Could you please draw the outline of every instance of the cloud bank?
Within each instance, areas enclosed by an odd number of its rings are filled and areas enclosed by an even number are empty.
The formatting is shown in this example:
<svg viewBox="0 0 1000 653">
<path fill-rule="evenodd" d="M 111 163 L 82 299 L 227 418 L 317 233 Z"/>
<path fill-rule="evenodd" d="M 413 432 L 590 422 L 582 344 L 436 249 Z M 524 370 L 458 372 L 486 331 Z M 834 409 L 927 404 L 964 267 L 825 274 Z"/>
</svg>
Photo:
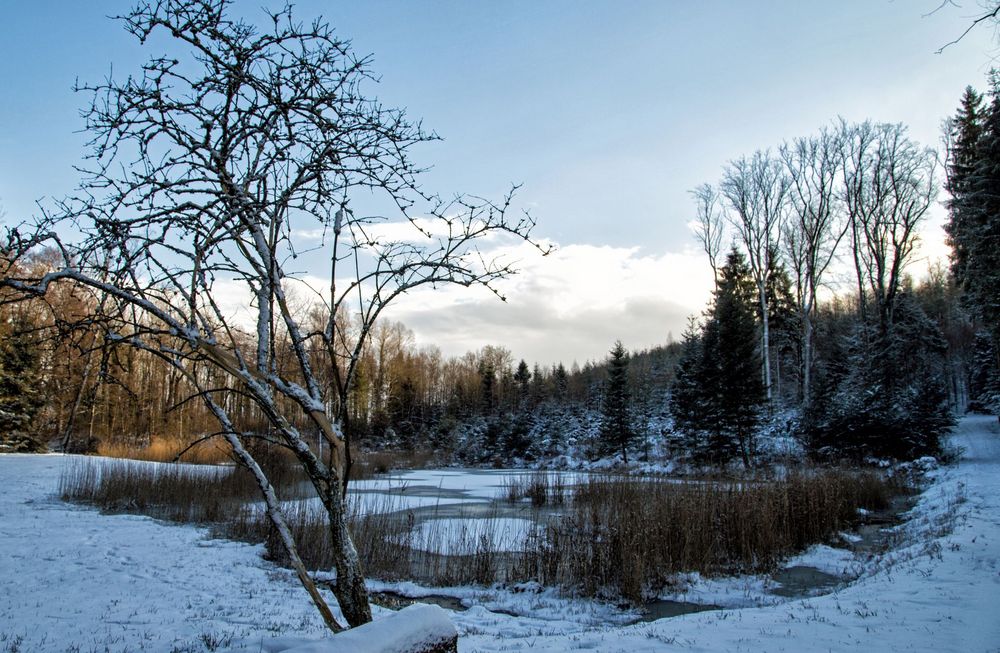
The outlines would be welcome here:
<svg viewBox="0 0 1000 653">
<path fill-rule="evenodd" d="M 657 255 L 642 254 L 639 249 L 574 244 L 561 247 L 545 258 L 526 245 L 505 253 L 518 261 L 519 274 L 501 283 L 497 289 L 508 299 L 505 303 L 484 289 L 449 287 L 422 289 L 406 296 L 385 313 L 389 318 L 401 321 L 414 331 L 420 344 L 439 346 L 446 355 L 457 355 L 490 344 L 508 347 L 516 357 L 543 364 L 582 362 L 603 358 L 617 338 L 632 350 L 666 343 L 671 335 L 678 340 L 690 315 L 700 312 L 709 298 L 712 276 L 702 254 L 693 250 Z"/>
</svg>

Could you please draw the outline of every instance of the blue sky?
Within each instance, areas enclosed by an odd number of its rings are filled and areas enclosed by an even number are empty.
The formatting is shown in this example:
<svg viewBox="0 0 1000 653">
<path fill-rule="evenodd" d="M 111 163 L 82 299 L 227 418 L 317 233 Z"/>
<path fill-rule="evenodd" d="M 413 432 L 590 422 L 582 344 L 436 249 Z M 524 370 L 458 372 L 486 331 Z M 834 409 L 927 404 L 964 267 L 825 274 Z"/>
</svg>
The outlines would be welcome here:
<svg viewBox="0 0 1000 653">
<path fill-rule="evenodd" d="M 978 7 L 973 0 L 932 13 L 940 0 L 881 0 L 722 2 L 627 1 L 620 2 L 542 1 L 338 2 L 311 0 L 295 3 L 301 18 L 323 14 L 360 53 L 371 53 L 382 83 L 372 89 L 387 105 L 402 106 L 445 139 L 416 151 L 417 162 L 434 166 L 424 179 L 426 188 L 446 194 L 459 191 L 497 197 L 513 182 L 524 184 L 518 200 L 539 219 L 538 235 L 559 244 L 561 258 L 537 260 L 525 254 L 525 277 L 509 284 L 506 306 L 480 296 L 442 295 L 431 312 L 404 305 L 393 315 L 414 328 L 419 342 L 456 353 L 488 343 L 505 344 L 518 356 L 545 363 L 600 358 L 616 337 L 632 348 L 652 346 L 682 332 L 685 318 L 707 301 L 708 276 L 687 227 L 693 208 L 686 191 L 703 182 L 716 180 L 725 161 L 809 132 L 839 116 L 905 122 L 916 140 L 936 146 L 941 120 L 953 112 L 964 85 L 981 87 L 996 52 L 990 30 L 980 30 L 938 55 L 934 51 L 963 31 Z M 31 214 L 35 199 L 71 192 L 84 143 L 78 111 L 87 98 L 70 92 L 74 80 L 91 81 L 132 71 L 147 54 L 107 14 L 124 11 L 130 2 L 4 1 L 0 33 L 0 205 L 11 222 Z M 941 254 L 940 231 L 928 226 L 928 253 Z M 253 17 L 261 1 L 237 1 L 235 10 Z"/>
</svg>

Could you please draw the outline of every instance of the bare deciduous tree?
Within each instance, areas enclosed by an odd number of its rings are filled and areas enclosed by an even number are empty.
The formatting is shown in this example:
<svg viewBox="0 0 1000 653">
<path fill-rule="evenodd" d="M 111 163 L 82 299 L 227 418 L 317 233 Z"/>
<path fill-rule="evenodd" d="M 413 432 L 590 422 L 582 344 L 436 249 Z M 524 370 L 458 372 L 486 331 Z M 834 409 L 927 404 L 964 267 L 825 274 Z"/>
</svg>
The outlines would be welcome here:
<svg viewBox="0 0 1000 653">
<path fill-rule="evenodd" d="M 690 192 L 696 200 L 696 215 L 693 227 L 696 236 L 708 257 L 713 274 L 713 279 L 716 290 L 718 286 L 719 257 L 725 233 L 723 212 L 718 191 L 710 184 L 702 184 Z"/>
<path fill-rule="evenodd" d="M 763 363 L 762 373 L 768 402 L 772 401 L 769 324 L 770 318 L 770 300 L 768 290 L 768 282 L 776 264 L 777 242 L 786 211 L 789 182 L 781 162 L 768 151 L 758 151 L 750 158 L 743 157 L 732 162 L 725 168 L 720 188 L 731 209 L 730 220 L 746 253 L 753 277 L 758 289 L 759 308 L 761 316 L 761 347 Z"/>
<path fill-rule="evenodd" d="M 877 313 L 879 332 L 882 337 L 892 330 L 894 310 L 902 283 L 904 268 L 911 258 L 917 243 L 917 228 L 924 219 L 937 194 L 936 174 L 937 156 L 933 149 L 921 147 L 909 138 L 903 125 L 896 124 L 864 122 L 856 125 L 841 124 L 844 137 L 841 156 L 844 180 L 844 199 L 852 234 L 852 250 L 862 309 L 869 300 Z"/>
<path fill-rule="evenodd" d="M 782 146 L 779 152 L 789 179 L 789 194 L 792 210 L 782 230 L 784 247 L 795 281 L 797 308 L 802 325 L 802 365 L 801 388 L 803 405 L 809 405 L 813 352 L 813 318 L 817 303 L 817 294 L 824 274 L 836 255 L 837 247 L 847 232 L 848 222 L 843 218 L 839 160 L 841 132 L 823 129 L 815 136 L 798 138 Z"/>
<path fill-rule="evenodd" d="M 528 215 L 511 216 L 510 194 L 498 203 L 463 196 L 444 202 L 419 190 L 409 150 L 432 137 L 404 115 L 365 96 L 363 85 L 370 77 L 367 58 L 357 58 L 325 23 L 298 24 L 288 8 L 266 15 L 259 26 L 229 17 L 229 0 L 166 0 L 141 3 L 120 20 L 139 41 L 166 36 L 191 56 L 150 58 L 137 76 L 80 87 L 94 98 L 85 114 L 93 148 L 79 194 L 47 212 L 34 224 L 9 231 L 3 244 L 9 269 L 40 246 L 55 246 L 62 255 L 57 267 L 43 276 L 5 275 L 2 286 L 36 297 L 63 283 L 90 287 L 105 299 L 107 338 L 154 354 L 183 375 L 214 415 L 237 460 L 252 471 L 265 498 L 268 514 L 301 580 L 331 629 L 340 628 L 297 554 L 280 499 L 246 445 L 249 438 L 262 438 L 287 448 L 307 474 L 326 511 L 336 560 L 334 592 L 349 626 L 372 619 L 361 564 L 348 530 L 345 498 L 351 435 L 344 427 L 348 395 L 369 333 L 386 305 L 417 287 L 450 284 L 490 286 L 514 271 L 508 261 L 489 256 L 478 244 L 496 234 L 527 240 L 534 223 Z M 267 433 L 243 431 L 228 409 L 227 391 L 212 382 L 216 375 L 193 375 L 192 364 L 224 372 L 269 420 Z M 399 217 L 390 231 L 377 218 L 356 217 L 347 206 L 348 196 L 358 190 L 384 197 Z M 305 260 L 324 261 L 329 285 L 316 289 L 304 276 Z M 231 293 L 252 294 L 250 321 L 233 318 Z M 324 318 L 297 305 L 291 295 L 304 293 Z M 318 436 L 324 445 L 322 457 L 310 445 Z M 306 244 L 300 234 L 309 232 L 320 240 Z M 340 317 L 356 311 L 357 322 Z"/>
<path fill-rule="evenodd" d="M 980 0 L 979 4 L 981 8 L 981 12 L 973 17 L 965 30 L 953 40 L 941 46 L 935 53 L 940 54 L 947 48 L 960 42 L 971 32 L 980 25 L 987 24 L 993 24 L 995 31 L 1000 25 L 1000 3 L 996 0 Z M 943 0 L 939 6 L 930 13 L 934 13 L 949 5 L 956 7 L 961 6 L 953 0 Z"/>
</svg>

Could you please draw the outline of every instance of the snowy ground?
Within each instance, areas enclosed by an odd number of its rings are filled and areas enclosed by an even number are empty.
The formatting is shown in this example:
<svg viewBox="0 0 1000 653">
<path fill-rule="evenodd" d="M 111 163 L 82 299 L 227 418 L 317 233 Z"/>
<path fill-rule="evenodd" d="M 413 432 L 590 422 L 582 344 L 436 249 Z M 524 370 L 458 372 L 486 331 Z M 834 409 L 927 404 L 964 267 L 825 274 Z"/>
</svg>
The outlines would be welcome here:
<svg viewBox="0 0 1000 653">
<path fill-rule="evenodd" d="M 462 634 L 461 651 L 694 651 L 1000 651 L 1000 430 L 995 417 L 969 416 L 956 429 L 955 442 L 966 450 L 960 465 L 940 471 L 910 516 L 903 547 L 873 560 L 852 559 L 836 548 L 818 547 L 790 564 L 805 564 L 861 577 L 828 595 L 782 602 L 763 592 L 761 579 L 697 582 L 679 599 L 736 607 L 633 625 L 620 625 L 635 616 L 598 603 L 566 600 L 529 586 L 500 591 L 457 588 L 447 592 L 479 605 L 451 615 Z M 260 559 L 260 547 L 210 539 L 204 529 L 166 524 L 145 517 L 104 515 L 53 499 L 61 467 L 72 463 L 72 457 L 0 455 L 0 474 L 5 490 L 0 496 L 0 653 L 27 652 L 271 650 L 324 637 L 323 627 L 293 575 Z M 372 587 L 422 594 L 422 587 L 376 584 Z"/>
</svg>

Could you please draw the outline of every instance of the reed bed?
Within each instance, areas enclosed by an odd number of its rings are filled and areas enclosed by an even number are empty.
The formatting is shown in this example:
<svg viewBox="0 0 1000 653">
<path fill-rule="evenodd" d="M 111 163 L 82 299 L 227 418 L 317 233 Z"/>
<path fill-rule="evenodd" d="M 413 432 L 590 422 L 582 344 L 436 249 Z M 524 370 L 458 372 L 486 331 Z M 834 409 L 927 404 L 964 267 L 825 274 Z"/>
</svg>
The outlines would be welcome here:
<svg viewBox="0 0 1000 653">
<path fill-rule="evenodd" d="M 164 464 L 124 459 L 103 459 L 85 458 L 68 467 L 60 477 L 59 494 L 65 500 L 87 503 L 110 512 L 134 512 L 168 520 L 189 523 L 211 523 L 225 521 L 246 503 L 260 500 L 260 491 L 250 471 L 235 465 L 206 465 Z M 310 492 L 307 479 L 300 469 L 279 458 L 262 457 L 260 462 L 279 495 L 288 499 L 308 496 Z"/>
<path fill-rule="evenodd" d="M 847 529 L 859 521 L 859 509 L 882 510 L 902 488 L 876 471 L 821 469 L 788 474 L 778 479 L 757 478 L 679 482 L 675 479 L 593 475 L 570 487 L 557 474 L 516 475 L 501 494 L 514 502 L 529 497 L 535 506 L 560 506 L 556 517 L 536 515 L 540 526 L 523 534 L 520 542 L 502 542 L 497 532 L 505 524 L 499 502 L 491 515 L 477 517 L 478 529 L 445 529 L 435 519 L 420 525 L 413 512 L 405 509 L 400 498 L 387 495 L 362 510 L 358 501 L 351 504 L 350 526 L 367 574 L 387 580 L 413 579 L 432 584 L 453 584 L 536 581 L 583 595 L 641 601 L 681 572 L 699 572 L 705 575 L 767 572 L 787 556 Z M 138 512 L 172 520 L 211 524 L 221 537 L 264 543 L 268 557 L 282 563 L 286 558 L 261 506 L 250 474 L 233 466 L 213 468 L 88 460 L 64 473 L 60 490 L 64 498 L 87 502 L 114 512 Z M 333 561 L 325 513 L 315 498 L 286 503 L 286 515 L 308 568 L 329 570 Z M 283 500 L 301 496 L 302 479 L 290 472 L 278 485 Z"/>
<path fill-rule="evenodd" d="M 523 575 L 532 574 L 540 583 L 571 588 L 585 595 L 621 596 L 637 602 L 664 585 L 674 573 L 696 571 L 705 575 L 766 572 L 774 569 L 782 559 L 815 543 L 825 541 L 859 521 L 859 509 L 876 510 L 886 508 L 897 488 L 880 473 L 854 470 L 818 470 L 791 474 L 782 479 L 745 479 L 737 481 L 678 482 L 668 479 L 609 476 L 592 478 L 574 487 L 571 505 L 560 519 L 550 522 L 524 561 Z"/>
<path fill-rule="evenodd" d="M 156 436 L 145 442 L 100 442 L 95 453 L 103 457 L 165 463 L 178 462 L 201 465 L 218 465 L 233 462 L 233 456 L 227 443 L 220 438 L 212 438 L 197 442 L 176 438 Z M 352 449 L 352 465 L 350 473 L 351 480 L 366 480 L 394 470 L 427 468 L 436 455 L 430 450 L 405 451 L 364 451 Z M 272 445 L 271 451 L 265 451 L 263 457 L 285 456 L 291 464 L 291 454 Z M 259 454 L 261 447 L 256 447 L 254 452 Z"/>
<path fill-rule="evenodd" d="M 217 465 L 231 460 L 228 448 L 221 439 L 212 439 L 196 443 L 179 438 L 154 436 L 147 442 L 138 443 L 118 442 L 99 442 L 96 454 L 106 457 L 157 462 L 173 462 L 179 458 L 181 462 L 205 465 Z"/>
<path fill-rule="evenodd" d="M 536 473 L 512 475 L 504 479 L 500 492 L 500 496 L 509 503 L 517 503 L 524 499 L 529 499 L 533 507 L 552 506 L 561 506 L 566 502 L 569 491 L 571 487 L 563 474 L 556 472 L 534 472 Z"/>
<path fill-rule="evenodd" d="M 352 454 L 353 463 L 350 472 L 350 480 L 364 480 L 371 479 L 394 470 L 419 469 L 424 469 L 430 466 L 435 456 L 434 452 L 426 450 L 418 450 L 416 451 L 357 451 Z"/>
</svg>

